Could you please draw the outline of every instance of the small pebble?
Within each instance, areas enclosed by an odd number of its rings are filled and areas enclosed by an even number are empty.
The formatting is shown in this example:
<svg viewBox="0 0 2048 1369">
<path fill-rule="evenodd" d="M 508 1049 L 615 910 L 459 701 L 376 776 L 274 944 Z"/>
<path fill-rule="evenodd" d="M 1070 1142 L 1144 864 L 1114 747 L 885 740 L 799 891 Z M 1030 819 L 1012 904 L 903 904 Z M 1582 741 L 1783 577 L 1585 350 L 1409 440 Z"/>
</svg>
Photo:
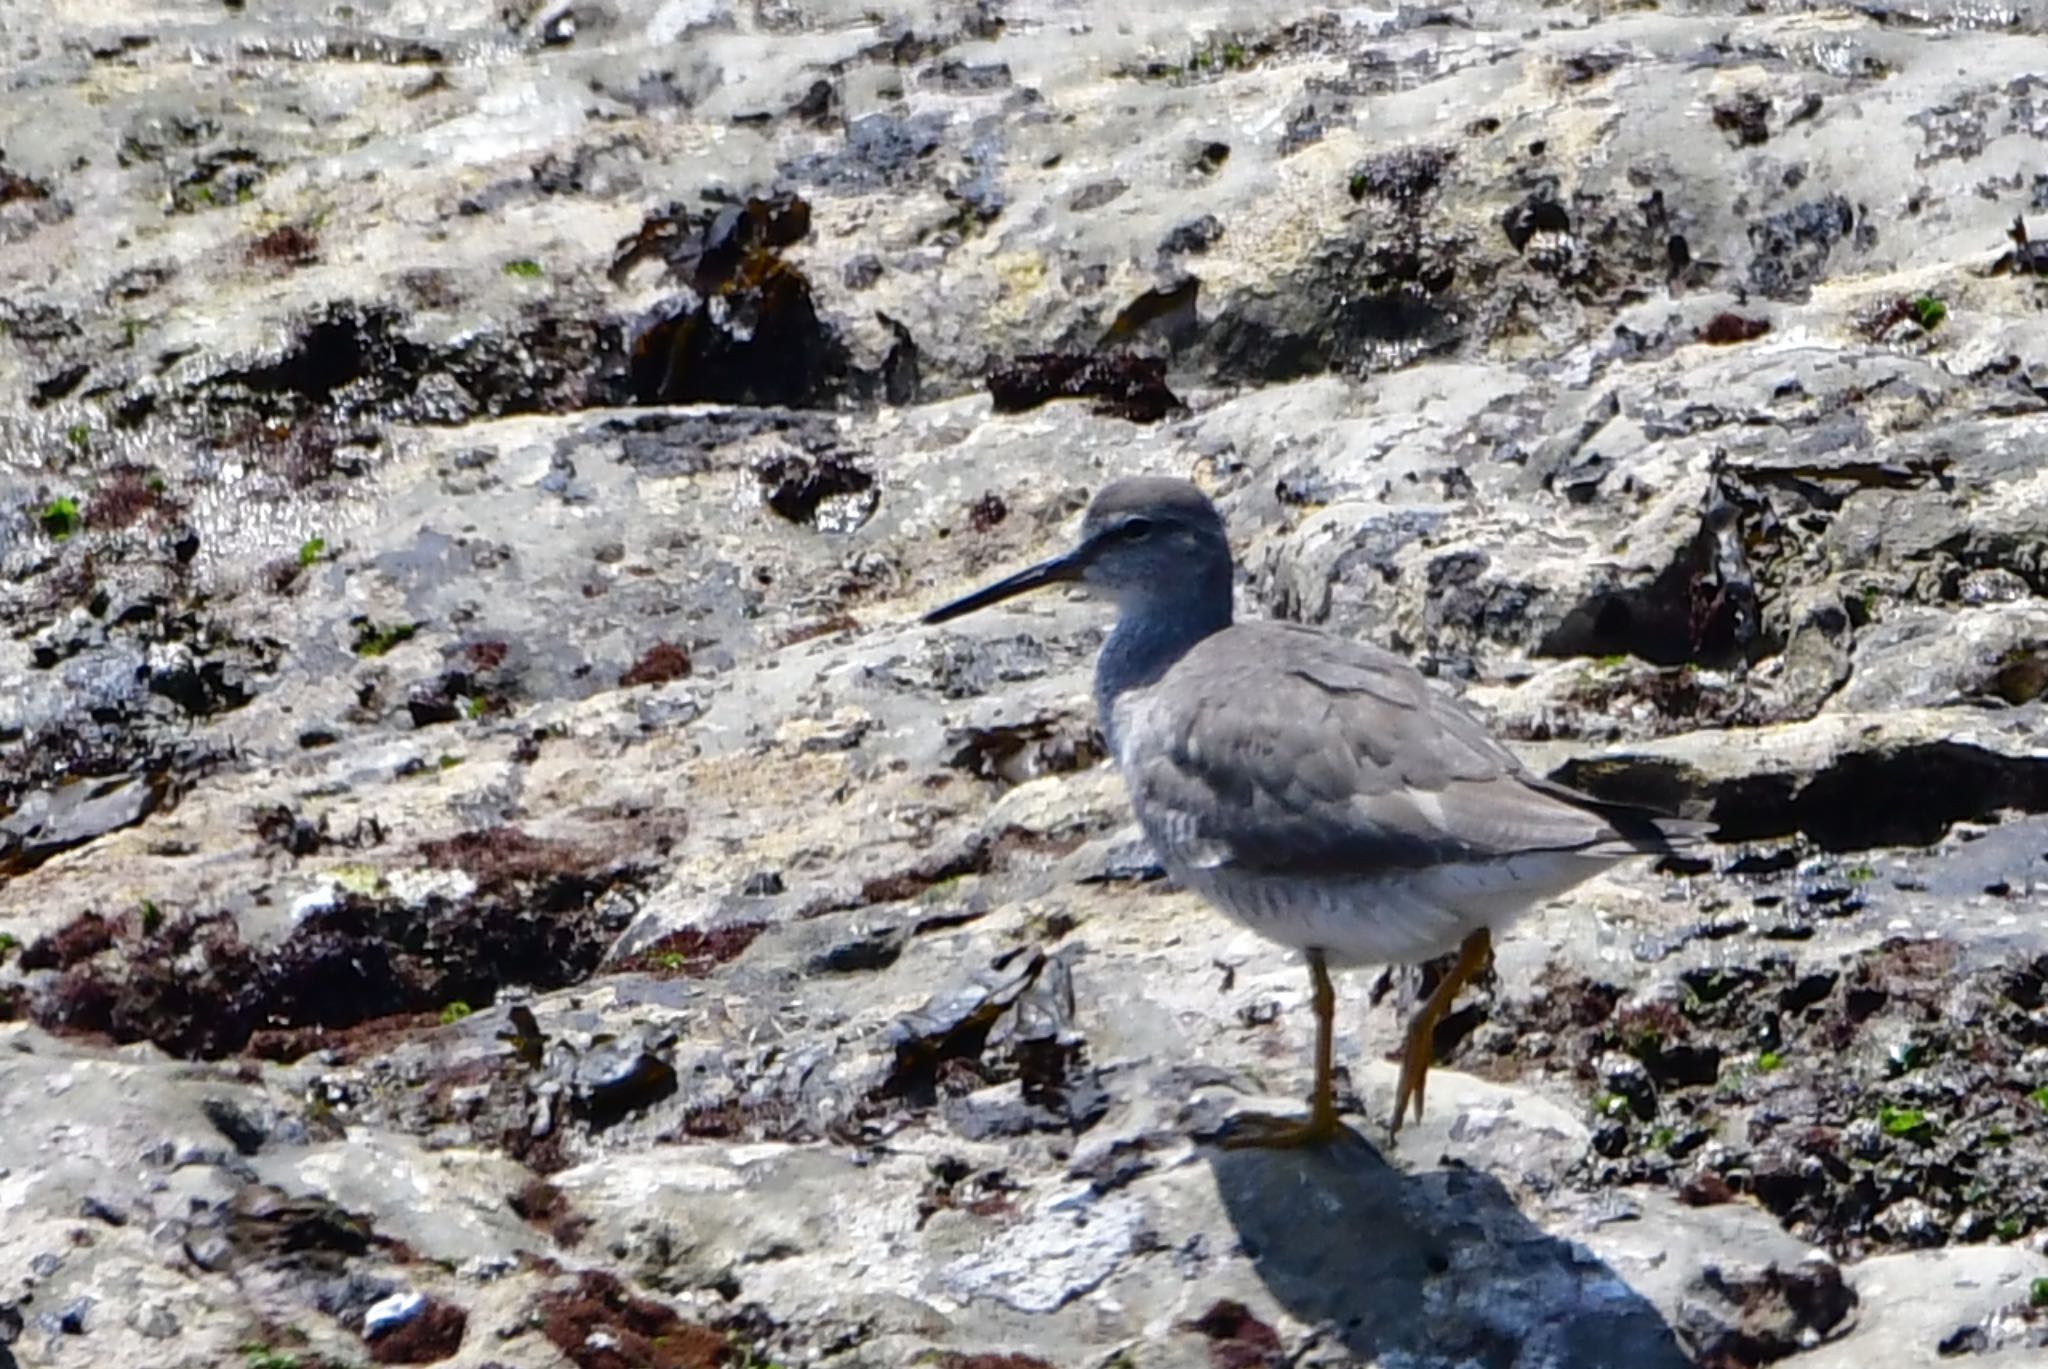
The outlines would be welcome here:
<svg viewBox="0 0 2048 1369">
<path fill-rule="evenodd" d="M 173 1338 L 181 1332 L 182 1328 L 178 1319 L 167 1305 L 161 1302 L 149 1302 L 133 1309 L 128 1313 L 127 1323 L 131 1329 L 145 1338 L 157 1340 Z"/>
<path fill-rule="evenodd" d="M 510 1274 L 518 1268 L 519 1261 L 511 1257 L 500 1255 L 478 1255 L 464 1262 L 457 1269 L 458 1276 L 479 1282 L 493 1282 Z"/>
<path fill-rule="evenodd" d="M 365 1311 L 363 1333 L 364 1339 L 373 1339 L 386 1334 L 416 1317 L 428 1306 L 428 1300 L 424 1294 L 411 1290 L 405 1290 L 393 1294 L 375 1303 Z"/>
<path fill-rule="evenodd" d="M 186 1242 L 184 1249 L 187 1256 L 197 1267 L 208 1272 L 217 1272 L 226 1268 L 232 1263 L 233 1255 L 232 1249 L 224 1237 L 214 1234 Z"/>
<path fill-rule="evenodd" d="M 127 1214 L 112 1204 L 95 1196 L 88 1196 L 81 1201 L 80 1212 L 83 1217 L 104 1222 L 108 1225 L 118 1227 L 125 1226 L 129 1220 Z"/>
</svg>

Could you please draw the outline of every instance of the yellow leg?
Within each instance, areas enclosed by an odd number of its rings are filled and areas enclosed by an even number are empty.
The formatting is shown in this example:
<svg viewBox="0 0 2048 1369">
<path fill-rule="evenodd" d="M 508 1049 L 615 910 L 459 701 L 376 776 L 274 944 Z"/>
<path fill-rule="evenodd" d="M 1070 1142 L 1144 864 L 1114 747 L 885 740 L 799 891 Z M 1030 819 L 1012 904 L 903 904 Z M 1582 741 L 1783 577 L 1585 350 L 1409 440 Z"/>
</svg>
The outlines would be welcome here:
<svg viewBox="0 0 2048 1369">
<path fill-rule="evenodd" d="M 1335 994 L 1323 953 L 1313 950 L 1307 953 L 1313 988 L 1313 1008 L 1316 1018 L 1315 1078 L 1306 1120 L 1255 1115 L 1238 1118 L 1233 1134 L 1223 1143 L 1228 1148 L 1262 1147 L 1267 1148 L 1301 1147 L 1325 1144 L 1342 1132 L 1335 1101 L 1333 1050 Z"/>
<path fill-rule="evenodd" d="M 1433 1035 L 1436 1027 L 1449 1008 L 1460 988 L 1485 969 L 1491 958 L 1490 932 L 1483 928 L 1469 935 L 1462 944 L 1457 962 L 1413 1018 L 1407 1030 L 1394 1110 L 1389 1134 L 1397 1134 L 1412 1098 L 1415 1120 L 1421 1120 L 1426 1077 L 1433 1059 Z"/>
</svg>

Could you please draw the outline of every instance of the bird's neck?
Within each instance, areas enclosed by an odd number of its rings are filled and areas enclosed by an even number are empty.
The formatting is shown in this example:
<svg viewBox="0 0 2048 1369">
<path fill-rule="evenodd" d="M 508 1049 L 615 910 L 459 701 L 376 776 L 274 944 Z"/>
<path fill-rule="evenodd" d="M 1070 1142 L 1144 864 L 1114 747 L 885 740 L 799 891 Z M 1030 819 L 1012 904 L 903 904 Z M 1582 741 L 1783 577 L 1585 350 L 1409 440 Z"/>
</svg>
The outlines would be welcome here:
<svg viewBox="0 0 2048 1369">
<path fill-rule="evenodd" d="M 1158 680 L 1202 640 L 1230 626 L 1232 620 L 1230 592 L 1226 582 L 1220 594 L 1176 598 L 1172 603 L 1144 602 L 1122 604 L 1118 620 L 1098 657 L 1095 674 L 1095 693 L 1099 721 L 1113 754 L 1117 753 L 1115 710 L 1118 699 L 1130 690 L 1145 688 Z"/>
</svg>

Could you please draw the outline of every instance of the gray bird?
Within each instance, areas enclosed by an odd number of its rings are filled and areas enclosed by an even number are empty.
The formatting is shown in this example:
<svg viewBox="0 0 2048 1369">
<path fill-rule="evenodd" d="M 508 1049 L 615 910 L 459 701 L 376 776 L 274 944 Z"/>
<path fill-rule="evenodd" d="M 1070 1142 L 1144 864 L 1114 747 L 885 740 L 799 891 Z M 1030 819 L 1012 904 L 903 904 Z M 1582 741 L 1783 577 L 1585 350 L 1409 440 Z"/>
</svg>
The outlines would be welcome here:
<svg viewBox="0 0 2048 1369">
<path fill-rule="evenodd" d="M 1492 935 L 1519 914 L 1634 854 L 1668 855 L 1707 829 L 1575 792 L 1531 773 L 1457 703 L 1435 692 L 1412 666 L 1379 648 L 1284 622 L 1233 623 L 1233 562 L 1223 523 L 1211 502 L 1191 483 L 1162 477 L 1114 481 L 1091 502 L 1076 548 L 931 611 L 923 622 L 936 625 L 1043 586 L 1077 582 L 1114 600 L 1119 617 L 1097 660 L 1094 687 L 1099 720 L 1142 829 L 1171 877 L 1259 934 L 1303 953 L 1311 975 L 1317 1031 L 1314 1085 L 1307 1119 L 1246 1118 L 1232 1143 L 1307 1146 L 1340 1133 L 1332 1072 L 1333 966 L 1424 961 L 1456 950 L 1458 959 L 1408 1025 L 1390 1130 L 1398 1131 L 1411 1102 L 1419 1121 L 1435 1028 L 1461 987 L 1490 963 Z"/>
</svg>

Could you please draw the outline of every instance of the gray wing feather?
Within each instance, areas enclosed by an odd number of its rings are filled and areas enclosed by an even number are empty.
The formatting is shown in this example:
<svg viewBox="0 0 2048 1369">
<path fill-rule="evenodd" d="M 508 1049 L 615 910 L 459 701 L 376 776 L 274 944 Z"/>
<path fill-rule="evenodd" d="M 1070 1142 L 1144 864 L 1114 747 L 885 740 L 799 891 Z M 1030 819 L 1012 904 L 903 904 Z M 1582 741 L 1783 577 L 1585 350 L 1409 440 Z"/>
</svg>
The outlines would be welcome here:
<svg viewBox="0 0 2048 1369">
<path fill-rule="evenodd" d="M 1636 852 L 1667 850 L 1677 832 L 1620 805 L 1602 805 L 1532 775 L 1460 705 L 1434 692 L 1412 666 L 1376 648 L 1286 624 L 1244 624 L 1204 641 L 1153 686 L 1118 706 L 1119 752 L 1134 807 L 1170 864 L 1344 878 L 1547 851 L 1610 859 Z"/>
</svg>

